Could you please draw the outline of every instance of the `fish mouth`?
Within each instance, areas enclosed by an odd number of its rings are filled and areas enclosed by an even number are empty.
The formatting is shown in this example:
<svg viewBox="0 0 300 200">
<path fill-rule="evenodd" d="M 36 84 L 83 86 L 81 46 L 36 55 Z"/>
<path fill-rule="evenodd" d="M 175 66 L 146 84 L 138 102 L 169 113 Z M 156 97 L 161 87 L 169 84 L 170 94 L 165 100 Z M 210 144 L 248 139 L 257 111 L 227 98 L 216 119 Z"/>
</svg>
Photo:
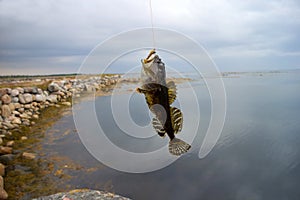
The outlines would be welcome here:
<svg viewBox="0 0 300 200">
<path fill-rule="evenodd" d="M 143 59 L 143 63 L 145 64 L 153 61 L 155 57 L 154 53 L 155 54 L 156 53 L 155 49 L 152 49 L 149 53 L 146 59 Z"/>
</svg>

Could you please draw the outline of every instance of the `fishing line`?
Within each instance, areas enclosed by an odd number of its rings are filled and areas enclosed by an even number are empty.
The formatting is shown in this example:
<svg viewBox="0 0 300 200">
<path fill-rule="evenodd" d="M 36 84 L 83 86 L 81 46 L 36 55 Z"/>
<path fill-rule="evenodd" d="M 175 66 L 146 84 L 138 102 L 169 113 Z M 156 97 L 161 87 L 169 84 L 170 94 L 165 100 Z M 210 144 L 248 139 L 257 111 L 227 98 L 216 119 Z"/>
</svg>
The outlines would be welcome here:
<svg viewBox="0 0 300 200">
<path fill-rule="evenodd" d="M 149 0 L 150 10 L 151 23 L 152 33 L 153 46 L 154 50 L 156 45 L 155 44 L 155 36 L 154 32 L 153 17 L 152 4 L 151 0 Z"/>
</svg>

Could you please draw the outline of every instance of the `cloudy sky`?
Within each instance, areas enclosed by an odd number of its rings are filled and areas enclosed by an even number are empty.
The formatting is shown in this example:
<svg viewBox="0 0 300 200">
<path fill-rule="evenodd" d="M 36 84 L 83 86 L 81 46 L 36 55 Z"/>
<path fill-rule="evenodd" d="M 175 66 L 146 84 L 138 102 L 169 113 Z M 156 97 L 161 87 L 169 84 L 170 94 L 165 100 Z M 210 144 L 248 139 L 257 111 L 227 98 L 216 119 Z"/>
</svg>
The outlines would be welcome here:
<svg viewBox="0 0 300 200">
<path fill-rule="evenodd" d="M 8 74 L 48 74 L 77 72 L 84 59 L 95 46 L 116 34 L 134 29 L 147 27 L 151 27 L 149 0 L 69 0 L 54 1 L 50 0 L 0 0 L 0 65 L 1 75 Z M 294 0 L 183 0 L 152 0 L 153 20 L 155 27 L 175 30 L 192 38 L 204 47 L 217 65 L 223 71 L 237 70 L 241 71 L 278 69 L 300 69 L 300 0 Z"/>
</svg>

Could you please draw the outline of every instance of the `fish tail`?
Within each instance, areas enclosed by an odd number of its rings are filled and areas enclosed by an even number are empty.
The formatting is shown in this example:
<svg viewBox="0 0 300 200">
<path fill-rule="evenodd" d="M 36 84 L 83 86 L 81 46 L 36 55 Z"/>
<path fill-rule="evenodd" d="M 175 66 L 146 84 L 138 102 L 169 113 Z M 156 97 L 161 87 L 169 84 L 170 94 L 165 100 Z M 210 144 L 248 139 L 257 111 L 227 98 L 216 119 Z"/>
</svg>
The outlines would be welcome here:
<svg viewBox="0 0 300 200">
<path fill-rule="evenodd" d="M 189 144 L 177 138 L 173 138 L 169 143 L 169 152 L 173 155 L 179 156 L 180 155 L 187 152 L 191 147 Z"/>
</svg>

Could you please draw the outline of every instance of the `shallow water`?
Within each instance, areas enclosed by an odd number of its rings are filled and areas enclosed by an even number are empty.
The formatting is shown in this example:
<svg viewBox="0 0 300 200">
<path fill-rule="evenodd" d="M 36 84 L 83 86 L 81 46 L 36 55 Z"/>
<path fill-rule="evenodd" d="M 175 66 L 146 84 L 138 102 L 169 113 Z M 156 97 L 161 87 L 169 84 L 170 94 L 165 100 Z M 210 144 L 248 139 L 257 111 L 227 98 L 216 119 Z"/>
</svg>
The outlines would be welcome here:
<svg viewBox="0 0 300 200">
<path fill-rule="evenodd" d="M 300 122 L 300 74 L 282 73 L 278 74 L 265 74 L 261 76 L 244 76 L 233 78 L 224 78 L 227 97 L 227 109 L 225 125 L 221 137 L 211 153 L 203 159 L 198 159 L 198 152 L 211 117 L 210 98 L 204 83 L 200 81 L 192 83 L 196 90 L 200 109 L 200 119 L 193 119 L 193 107 L 182 110 L 184 114 L 184 129 L 177 137 L 189 139 L 188 128 L 199 120 L 200 126 L 190 152 L 184 155 L 169 166 L 157 171 L 147 173 L 135 174 L 120 172 L 105 166 L 92 157 L 81 143 L 71 114 L 64 116 L 53 126 L 49 129 L 42 141 L 44 156 L 50 160 L 56 157 L 64 158 L 56 163 L 58 169 L 63 169 L 64 173 L 70 175 L 70 179 L 62 179 L 64 182 L 62 187 L 77 188 L 88 188 L 102 190 L 108 190 L 135 199 L 253 199 L 298 199 L 300 195 Z M 162 139 L 154 135 L 148 142 L 122 134 L 122 130 L 114 123 L 110 108 L 111 97 L 97 97 L 95 102 L 96 114 L 104 131 L 108 132 L 109 139 L 122 148 L 139 153 L 152 151 L 167 144 L 168 138 Z M 140 126 L 146 126 L 152 121 L 142 95 L 136 94 L 120 94 L 118 97 L 121 101 L 131 95 L 129 106 L 130 115 L 133 121 Z M 178 95 L 182 101 L 189 101 L 190 93 L 185 84 L 180 84 L 178 88 Z M 77 105 L 84 116 L 85 103 L 83 102 Z M 176 101 L 175 106 L 181 106 L 180 102 Z M 151 130 L 149 126 L 144 129 Z M 87 125 L 87 131 L 91 128 Z"/>
</svg>

